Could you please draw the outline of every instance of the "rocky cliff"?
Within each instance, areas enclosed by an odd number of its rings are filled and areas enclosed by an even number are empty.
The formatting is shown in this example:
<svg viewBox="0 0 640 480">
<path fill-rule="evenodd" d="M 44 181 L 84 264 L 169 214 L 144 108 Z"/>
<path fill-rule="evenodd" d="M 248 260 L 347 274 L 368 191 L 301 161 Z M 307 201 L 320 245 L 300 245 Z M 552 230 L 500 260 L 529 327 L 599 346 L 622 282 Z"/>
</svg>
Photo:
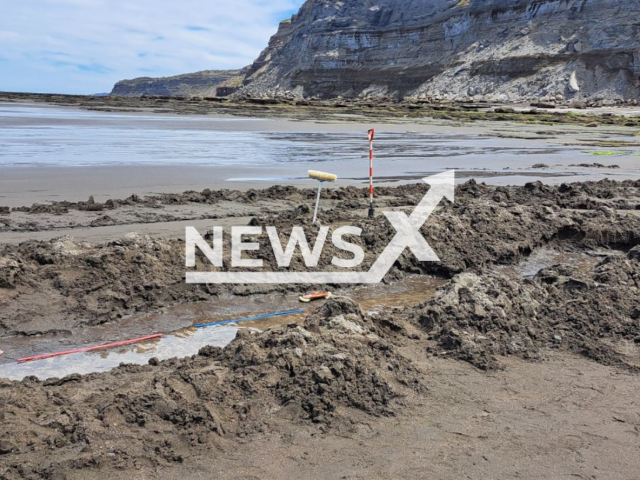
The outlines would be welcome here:
<svg viewBox="0 0 640 480">
<path fill-rule="evenodd" d="M 627 100 L 640 98 L 640 0 L 308 0 L 290 22 L 283 22 L 278 32 L 250 69 L 239 94 L 252 96 L 369 97 L 424 99 L 470 99 L 497 101 L 544 100 Z"/>
<path fill-rule="evenodd" d="M 207 97 L 226 96 L 236 91 L 241 84 L 247 70 L 212 71 L 211 70 L 169 77 L 157 78 L 142 77 L 130 80 L 123 80 L 116 83 L 110 95 L 125 96 L 196 96 Z"/>
<path fill-rule="evenodd" d="M 267 47 L 248 70 L 232 72 L 210 72 L 155 80 L 141 79 L 117 83 L 113 94 L 198 95 L 231 94 L 235 97 L 274 98 L 370 98 L 400 100 L 485 100 L 494 102 L 541 101 L 579 101 L 612 103 L 640 99 L 640 0 L 307 0 L 297 15 L 282 23 Z M 217 89 L 232 82 L 232 89 Z"/>
</svg>

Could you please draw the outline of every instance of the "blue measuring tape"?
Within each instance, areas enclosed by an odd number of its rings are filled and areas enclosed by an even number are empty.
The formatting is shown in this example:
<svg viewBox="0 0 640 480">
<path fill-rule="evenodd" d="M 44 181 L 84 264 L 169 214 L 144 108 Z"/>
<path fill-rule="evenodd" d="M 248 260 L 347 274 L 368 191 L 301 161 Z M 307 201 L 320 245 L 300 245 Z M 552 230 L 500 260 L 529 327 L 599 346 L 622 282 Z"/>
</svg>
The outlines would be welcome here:
<svg viewBox="0 0 640 480">
<path fill-rule="evenodd" d="M 270 314 L 266 314 L 258 316 L 239 319 L 229 320 L 216 322 L 205 324 L 201 324 L 194 326 L 197 328 L 203 328 L 221 325 L 244 322 L 249 321 L 262 319 L 271 317 L 289 315 L 301 313 L 305 312 L 307 310 L 293 310 L 287 311 L 274 313 Z"/>
</svg>

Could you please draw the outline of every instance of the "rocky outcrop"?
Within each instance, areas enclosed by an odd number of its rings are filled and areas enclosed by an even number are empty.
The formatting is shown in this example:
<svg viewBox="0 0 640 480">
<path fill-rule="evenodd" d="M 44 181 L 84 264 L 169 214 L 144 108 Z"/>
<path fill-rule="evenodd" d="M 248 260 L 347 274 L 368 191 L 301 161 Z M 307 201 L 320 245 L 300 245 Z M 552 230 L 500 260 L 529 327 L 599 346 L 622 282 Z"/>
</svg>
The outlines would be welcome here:
<svg viewBox="0 0 640 480">
<path fill-rule="evenodd" d="M 186 97 L 193 96 L 208 97 L 227 96 L 235 92 L 242 83 L 246 70 L 215 71 L 211 70 L 169 77 L 157 78 L 142 77 L 130 80 L 123 80 L 116 83 L 110 95 L 121 96 L 163 96 Z"/>
<path fill-rule="evenodd" d="M 549 101 L 604 101 L 637 100 L 640 96 L 640 0 L 354 0 L 346 2 L 331 0 L 308 0 L 291 20 L 283 23 L 269 45 L 251 67 L 238 95 L 258 97 L 360 98 L 482 100 L 507 102 L 524 100 Z"/>
<path fill-rule="evenodd" d="M 610 104 L 640 100 L 640 0 L 351 0 L 347 2 L 332 0 L 308 0 L 296 15 L 284 22 L 254 64 L 246 69 L 233 71 L 208 71 L 158 79 L 142 78 L 118 82 L 111 95 L 132 96 L 232 96 L 236 98 L 316 99 L 367 98 L 388 100 L 435 101 L 439 100 L 509 102 L 527 101 L 546 102 L 585 102 Z"/>
</svg>

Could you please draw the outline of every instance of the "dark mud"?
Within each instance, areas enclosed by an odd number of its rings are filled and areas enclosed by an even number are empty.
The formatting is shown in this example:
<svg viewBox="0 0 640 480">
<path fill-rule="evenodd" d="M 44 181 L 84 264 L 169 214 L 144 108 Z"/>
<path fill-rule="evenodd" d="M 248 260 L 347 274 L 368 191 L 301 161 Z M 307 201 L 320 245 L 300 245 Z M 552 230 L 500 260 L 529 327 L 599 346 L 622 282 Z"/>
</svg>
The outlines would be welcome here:
<svg viewBox="0 0 640 480">
<path fill-rule="evenodd" d="M 424 328 L 438 344 L 433 350 L 437 354 L 450 354 L 485 370 L 500 368 L 499 356 L 516 355 L 528 360 L 542 360 L 546 348 L 568 350 L 607 365 L 623 366 L 640 372 L 640 365 L 634 359 L 628 360 L 612 345 L 624 340 L 640 344 L 640 266 L 637 246 L 626 256 L 608 257 L 587 272 L 571 264 L 561 264 L 543 269 L 532 279 L 516 279 L 491 271 L 480 274 L 466 273 L 458 275 L 432 299 L 415 311 L 412 318 Z"/>
<path fill-rule="evenodd" d="M 68 333 L 85 326 L 116 322 L 126 316 L 180 303 L 203 301 L 224 294 L 243 296 L 271 292 L 300 292 L 300 286 L 185 285 L 184 240 L 153 239 L 143 235 L 131 234 L 124 238 L 96 245 L 66 237 L 46 242 L 31 241 L 16 245 L 0 246 L 0 336 Z M 422 232 L 441 259 L 441 263 L 421 263 L 407 250 L 399 259 L 385 281 L 399 280 L 406 274 L 433 274 L 447 278 L 469 270 L 497 264 L 516 264 L 539 247 L 558 243 L 565 248 L 630 250 L 640 242 L 640 217 L 623 213 L 640 203 L 639 182 L 600 182 L 549 187 L 537 182 L 521 187 L 490 187 L 470 181 L 458 187 L 456 205 L 445 205 L 422 227 Z M 362 235 L 353 239 L 367 254 L 361 268 L 366 271 L 397 232 L 382 214 L 372 219 L 363 218 L 365 202 L 364 190 L 349 187 L 331 191 L 329 196 L 337 205 L 321 214 L 320 220 L 330 225 L 352 224 L 362 228 Z M 300 198 L 300 206 L 273 216 L 255 217 L 250 224 L 277 226 L 283 242 L 293 226 L 305 226 L 310 242 L 314 243 L 317 227 L 312 227 L 309 206 L 312 191 L 285 187 L 256 192 L 255 196 Z M 423 184 L 380 189 L 389 207 L 410 212 L 428 189 Z M 329 243 L 323 251 L 317 271 L 336 270 L 331 261 L 336 251 Z M 266 268 L 276 269 L 276 262 L 270 247 L 253 253 L 264 261 Z M 215 271 L 203 255 L 198 255 L 196 271 Z M 292 271 L 305 269 L 301 255 L 295 255 L 291 265 Z M 267 248 L 270 243 L 266 233 L 257 239 Z M 225 253 L 229 256 L 229 236 L 225 235 Z M 230 261 L 226 256 L 222 270 L 229 270 Z M 194 197 L 205 201 L 209 194 Z"/>
<path fill-rule="evenodd" d="M 161 469 L 183 464 L 191 455 L 212 455 L 239 438 L 280 432 L 278 425 L 317 426 L 319 432 L 342 431 L 353 426 L 356 418 L 380 418 L 400 414 L 409 402 L 429 397 L 422 358 L 416 353 L 461 359 L 483 370 L 499 370 L 509 355 L 538 363 L 555 351 L 568 352 L 636 376 L 640 330 L 640 219 L 635 210 L 640 201 L 640 183 L 607 181 L 549 187 L 537 182 L 521 187 L 491 187 L 471 181 L 456 188 L 456 204 L 443 203 L 421 230 L 442 260 L 438 264 L 418 262 L 408 250 L 398 260 L 384 281 L 390 285 L 410 274 L 438 276 L 444 283 L 436 293 L 425 291 L 425 301 L 417 307 L 400 307 L 369 315 L 355 301 L 338 297 L 313 311 L 302 323 L 278 325 L 258 334 L 243 330 L 226 348 L 204 347 L 197 356 L 163 361 L 152 359 L 147 366 L 124 365 L 111 372 L 46 380 L 0 381 L 0 478 L 64 478 L 72 471 L 77 478 L 91 478 L 111 471 L 134 472 L 138 478 L 153 478 Z M 134 235 L 97 246 L 68 238 L 3 246 L 0 251 L 0 336 L 75 333 L 90 325 L 118 325 L 127 315 L 190 302 L 275 292 L 294 296 L 299 286 L 189 286 L 184 283 L 184 241 Z M 358 224 L 364 232 L 358 240 L 368 253 L 362 268 L 367 269 L 396 233 L 384 216 L 364 219 L 362 190 L 347 188 L 331 192 L 335 204 L 320 214 L 326 225 Z M 274 216 L 254 217 L 252 225 L 276 225 L 281 233 L 302 224 L 310 237 L 316 236 L 309 217 L 309 194 L 294 189 L 278 193 L 301 203 Z M 519 265 L 541 248 L 586 255 L 599 260 L 542 265 L 540 271 L 528 276 L 509 275 L 503 267 Z M 426 186 L 406 186 L 384 191 L 388 207 L 410 212 L 426 192 Z M 319 270 L 331 269 L 332 248 L 320 258 Z M 276 267 L 272 255 L 261 254 L 267 266 Z M 212 270 L 199 256 L 197 270 Z M 303 269 L 300 257 L 294 257 L 292 269 Z"/>
<path fill-rule="evenodd" d="M 223 443 L 226 436 L 244 436 L 265 430 L 274 417 L 311 422 L 329 427 L 348 423 L 348 409 L 357 409 L 374 416 L 390 416 L 400 407 L 404 394 L 422 391 L 419 371 L 380 335 L 380 330 L 350 299 L 336 299 L 321 307 L 301 325 L 293 324 L 273 328 L 263 333 L 242 330 L 227 348 L 204 347 L 197 356 L 164 362 L 150 361 L 150 366 L 123 366 L 107 375 L 72 376 L 40 382 L 30 377 L 21 383 L 5 382 L 0 383 L 1 446 L 0 475 L 4 478 L 55 478 L 71 470 L 96 470 L 101 468 L 138 469 L 138 475 L 149 474 L 159 466 L 182 463 L 196 451 L 205 451 Z M 45 452 L 57 451 L 55 457 L 44 458 Z M 28 403 L 20 399 L 29 396 Z"/>
</svg>

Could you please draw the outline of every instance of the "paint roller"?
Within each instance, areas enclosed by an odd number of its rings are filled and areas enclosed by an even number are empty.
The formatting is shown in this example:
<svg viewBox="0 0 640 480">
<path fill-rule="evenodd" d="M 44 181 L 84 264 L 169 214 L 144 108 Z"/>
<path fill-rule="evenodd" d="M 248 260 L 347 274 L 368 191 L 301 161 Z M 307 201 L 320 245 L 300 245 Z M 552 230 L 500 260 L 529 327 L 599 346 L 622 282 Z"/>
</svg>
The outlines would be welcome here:
<svg viewBox="0 0 640 480">
<path fill-rule="evenodd" d="M 338 179 L 337 175 L 332 174 L 318 171 L 312 170 L 308 172 L 309 178 L 313 179 L 318 180 L 319 184 L 317 195 L 316 203 L 314 212 L 313 223 L 314 225 L 316 222 L 319 205 L 323 183 L 327 181 L 330 182 L 334 182 Z"/>
</svg>

